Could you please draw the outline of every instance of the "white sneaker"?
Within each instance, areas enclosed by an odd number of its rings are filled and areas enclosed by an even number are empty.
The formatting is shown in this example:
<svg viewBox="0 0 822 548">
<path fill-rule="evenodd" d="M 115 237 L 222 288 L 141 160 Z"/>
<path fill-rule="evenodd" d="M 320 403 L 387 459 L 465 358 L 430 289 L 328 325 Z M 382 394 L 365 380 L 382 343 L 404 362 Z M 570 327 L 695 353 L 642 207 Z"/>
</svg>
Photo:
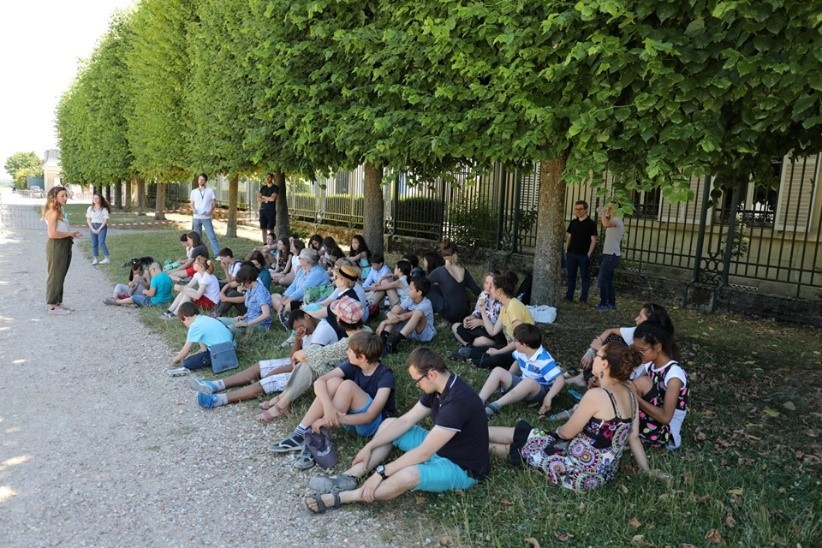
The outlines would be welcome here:
<svg viewBox="0 0 822 548">
<path fill-rule="evenodd" d="M 101 264 L 109 264 L 110 262 L 110 261 L 109 257 L 103 257 L 105 258 L 98 263 Z"/>
<path fill-rule="evenodd" d="M 97 257 L 94 257 L 92 263 L 90 264 L 95 265 L 99 264 L 98 263 L 98 261 Z"/>
</svg>

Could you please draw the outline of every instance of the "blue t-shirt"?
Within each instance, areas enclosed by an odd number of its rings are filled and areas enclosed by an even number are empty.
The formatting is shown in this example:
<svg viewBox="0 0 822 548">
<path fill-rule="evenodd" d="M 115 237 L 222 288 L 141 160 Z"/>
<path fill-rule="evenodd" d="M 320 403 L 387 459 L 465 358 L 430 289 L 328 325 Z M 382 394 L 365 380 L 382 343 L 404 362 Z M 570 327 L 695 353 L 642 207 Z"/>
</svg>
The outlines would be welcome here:
<svg viewBox="0 0 822 548">
<path fill-rule="evenodd" d="M 455 431 L 455 435 L 436 453 L 440 456 L 449 459 L 463 469 L 473 478 L 482 479 L 490 473 L 488 420 L 485 411 L 484 404 L 472 387 L 452 372 L 442 393 L 423 394 L 419 400 L 420 404 L 431 410 L 431 417 L 435 426 Z"/>
<path fill-rule="evenodd" d="M 197 315 L 193 322 L 189 327 L 187 338 L 187 342 L 204 344 L 209 348 L 214 345 L 226 342 L 231 342 L 233 338 L 231 331 L 221 322 L 217 319 L 202 315 Z"/>
<path fill-rule="evenodd" d="M 270 327 L 272 322 L 271 311 L 272 304 L 271 295 L 260 280 L 258 279 L 252 288 L 245 293 L 245 305 L 247 309 L 246 320 L 251 321 L 262 315 L 262 311 L 261 307 L 266 304 L 269 308 L 269 317 L 261 323 L 254 325 L 266 328 Z"/>
<path fill-rule="evenodd" d="M 272 280 L 271 275 L 268 268 L 262 268 L 259 273 L 257 279 L 267 291 L 270 291 L 270 287 Z"/>
<path fill-rule="evenodd" d="M 150 298 L 151 305 L 161 305 L 172 301 L 172 292 L 173 282 L 169 275 L 164 272 L 159 272 L 157 275 L 153 276 L 150 282 L 150 288 L 155 288 L 154 296 Z"/>
<path fill-rule="evenodd" d="M 377 391 L 381 388 L 390 388 L 390 394 L 381 414 L 383 418 L 394 416 L 397 414 L 394 389 L 395 389 L 395 378 L 392 370 L 381 363 L 370 376 L 366 376 L 360 368 L 346 361 L 339 365 L 339 368 L 343 373 L 344 380 L 351 380 L 372 398 L 376 397 Z"/>
</svg>

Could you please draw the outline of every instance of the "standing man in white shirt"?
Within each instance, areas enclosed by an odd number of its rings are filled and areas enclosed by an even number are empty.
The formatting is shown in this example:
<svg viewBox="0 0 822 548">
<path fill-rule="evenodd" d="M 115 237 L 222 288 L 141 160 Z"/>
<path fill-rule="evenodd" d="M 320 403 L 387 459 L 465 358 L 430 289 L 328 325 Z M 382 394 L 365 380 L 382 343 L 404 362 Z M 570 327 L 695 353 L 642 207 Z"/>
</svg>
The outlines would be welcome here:
<svg viewBox="0 0 822 548">
<path fill-rule="evenodd" d="M 213 252 L 213 256 L 217 256 L 220 249 L 212 223 L 212 216 L 213 212 L 216 207 L 216 197 L 213 190 L 206 186 L 208 177 L 205 173 L 201 173 L 198 177 L 198 188 L 193 189 L 190 194 L 190 203 L 193 217 L 192 222 L 192 231 L 196 232 L 202 237 L 202 232 L 204 227 Z"/>
<path fill-rule="evenodd" d="M 615 298 L 615 271 L 619 263 L 621 254 L 620 245 L 624 232 L 624 225 L 622 220 L 618 215 L 617 210 L 621 205 L 616 202 L 610 202 L 598 210 L 601 223 L 606 231 L 598 279 L 600 291 L 600 303 L 595 310 L 604 311 L 616 309 Z"/>
</svg>

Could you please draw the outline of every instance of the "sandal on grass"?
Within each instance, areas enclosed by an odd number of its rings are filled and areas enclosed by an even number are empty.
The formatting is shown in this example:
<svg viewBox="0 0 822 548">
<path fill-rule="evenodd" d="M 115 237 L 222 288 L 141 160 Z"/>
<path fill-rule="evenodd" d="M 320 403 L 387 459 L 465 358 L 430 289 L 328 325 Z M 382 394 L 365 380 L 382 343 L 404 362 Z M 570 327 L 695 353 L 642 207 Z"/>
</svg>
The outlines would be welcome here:
<svg viewBox="0 0 822 548">
<path fill-rule="evenodd" d="M 305 499 L 306 508 L 312 513 L 317 514 L 324 514 L 328 509 L 332 509 L 332 510 L 341 508 L 341 502 L 339 493 L 336 492 L 332 493 L 333 499 L 333 506 L 326 506 L 322 498 L 323 494 L 316 494 Z M 316 503 L 316 508 L 312 508 L 310 504 L 312 502 Z"/>
</svg>

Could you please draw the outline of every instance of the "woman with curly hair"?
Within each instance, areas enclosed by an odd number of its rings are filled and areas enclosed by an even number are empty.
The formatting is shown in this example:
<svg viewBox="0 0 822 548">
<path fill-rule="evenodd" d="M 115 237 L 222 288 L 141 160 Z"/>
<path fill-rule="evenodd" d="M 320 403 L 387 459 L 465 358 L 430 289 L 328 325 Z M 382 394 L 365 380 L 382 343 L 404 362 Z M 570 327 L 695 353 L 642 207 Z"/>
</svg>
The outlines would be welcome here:
<svg viewBox="0 0 822 548">
<path fill-rule="evenodd" d="M 73 239 L 83 237 L 80 231 L 71 231 L 68 220 L 62 209 L 68 199 L 67 188 L 60 186 L 55 186 L 49 190 L 43 212 L 43 219 L 47 225 L 48 240 L 46 249 L 48 277 L 46 287 L 46 297 L 49 314 L 62 315 L 69 314 L 72 310 L 63 305 L 64 282 L 71 262 Z"/>
<path fill-rule="evenodd" d="M 512 462 L 537 468 L 544 473 L 550 482 L 575 491 L 587 491 L 601 486 L 616 476 L 624 449 L 628 445 L 640 469 L 645 473 L 660 476 L 660 472 L 651 472 L 639 435 L 639 409 L 636 398 L 626 382 L 631 373 L 641 360 L 640 352 L 620 342 L 606 344 L 594 357 L 593 372 L 599 380 L 599 387 L 588 391 L 569 420 L 554 432 L 544 432 L 521 420 L 515 428 L 489 427 L 490 448 L 495 455 L 509 458 Z"/>
</svg>

